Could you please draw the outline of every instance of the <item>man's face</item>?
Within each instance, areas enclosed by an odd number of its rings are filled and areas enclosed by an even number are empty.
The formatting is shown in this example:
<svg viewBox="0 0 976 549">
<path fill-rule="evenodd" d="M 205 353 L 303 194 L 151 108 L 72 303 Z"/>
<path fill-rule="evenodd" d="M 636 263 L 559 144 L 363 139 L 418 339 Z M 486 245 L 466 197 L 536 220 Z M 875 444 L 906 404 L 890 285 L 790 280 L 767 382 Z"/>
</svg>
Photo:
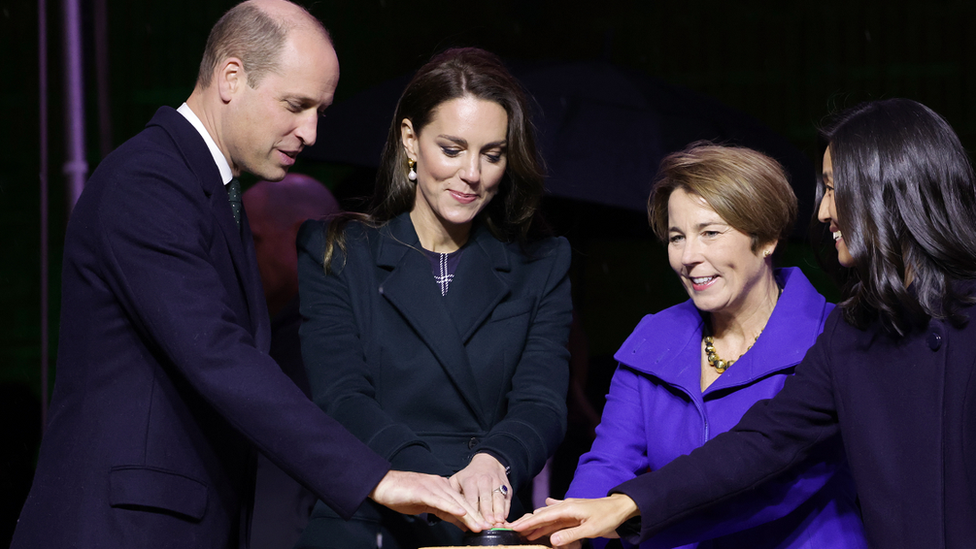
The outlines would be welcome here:
<svg viewBox="0 0 976 549">
<path fill-rule="evenodd" d="M 233 173 L 249 172 L 263 179 L 277 181 L 283 178 L 301 150 L 315 142 L 318 118 L 332 102 L 339 76 L 339 64 L 333 48 L 324 37 L 310 30 L 292 30 L 281 53 L 276 70 L 266 73 L 256 88 L 252 88 L 245 82 L 237 89 L 228 105 L 230 110 L 223 133 Z"/>
</svg>

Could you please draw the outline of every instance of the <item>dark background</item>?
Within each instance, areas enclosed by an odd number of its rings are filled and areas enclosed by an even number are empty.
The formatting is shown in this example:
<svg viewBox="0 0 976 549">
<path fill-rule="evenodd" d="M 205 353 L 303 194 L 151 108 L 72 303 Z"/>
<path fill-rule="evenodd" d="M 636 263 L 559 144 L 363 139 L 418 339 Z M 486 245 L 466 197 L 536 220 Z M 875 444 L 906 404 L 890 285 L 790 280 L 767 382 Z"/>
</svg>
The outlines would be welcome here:
<svg viewBox="0 0 976 549">
<path fill-rule="evenodd" d="M 434 53 L 455 45 L 479 45 L 512 62 L 600 61 L 639 71 L 711 98 L 753 117 L 787 139 L 817 167 L 820 159 L 816 128 L 830 113 L 868 99 L 907 97 L 923 102 L 947 118 L 970 151 L 976 143 L 976 42 L 970 37 L 976 18 L 976 3 L 861 0 L 812 2 L 706 0 L 681 2 L 506 0 L 462 3 L 421 0 L 348 0 L 305 3 L 331 30 L 342 68 L 336 103 L 417 68 Z M 29 484 L 39 422 L 41 339 L 40 255 L 38 9 L 37 0 L 0 0 L 0 279 L 0 447 L 0 491 L 8 508 L 0 519 L 0 544 Z M 90 170 L 106 152 L 139 131 L 161 104 L 177 106 L 190 94 L 208 29 L 233 2 L 222 0 L 104 0 L 107 26 L 107 108 L 97 109 L 94 39 L 95 0 L 84 0 L 86 119 Z M 574 298 L 590 347 L 595 398 L 598 402 L 612 353 L 641 316 L 684 298 L 658 244 L 654 243 L 640 212 L 552 200 L 546 207 L 558 231 L 570 235 L 574 249 Z M 51 335 L 51 363 L 56 357 L 60 259 L 66 211 L 63 195 L 62 28 L 60 1 L 50 1 L 47 14 L 50 62 L 50 133 Z M 370 180 L 360 169 L 301 160 L 294 170 L 314 174 L 344 196 L 344 185 Z M 812 261 L 809 246 L 796 241 L 782 260 L 786 264 L 799 264 L 830 297 L 838 295 Z"/>
</svg>

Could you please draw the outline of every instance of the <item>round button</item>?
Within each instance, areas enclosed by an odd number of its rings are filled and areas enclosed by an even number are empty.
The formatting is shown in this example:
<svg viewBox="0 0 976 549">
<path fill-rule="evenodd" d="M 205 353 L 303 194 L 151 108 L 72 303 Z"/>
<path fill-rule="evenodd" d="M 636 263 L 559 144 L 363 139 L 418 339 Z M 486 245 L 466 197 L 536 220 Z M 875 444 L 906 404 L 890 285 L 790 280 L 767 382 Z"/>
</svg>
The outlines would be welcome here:
<svg viewBox="0 0 976 549">
<path fill-rule="evenodd" d="M 933 332 L 928 335 L 927 340 L 928 345 L 932 351 L 937 351 L 941 346 L 942 338 L 940 334 Z"/>
<path fill-rule="evenodd" d="M 468 442 L 468 449 L 472 449 L 477 445 L 479 441 L 476 437 L 472 437 Z"/>
</svg>

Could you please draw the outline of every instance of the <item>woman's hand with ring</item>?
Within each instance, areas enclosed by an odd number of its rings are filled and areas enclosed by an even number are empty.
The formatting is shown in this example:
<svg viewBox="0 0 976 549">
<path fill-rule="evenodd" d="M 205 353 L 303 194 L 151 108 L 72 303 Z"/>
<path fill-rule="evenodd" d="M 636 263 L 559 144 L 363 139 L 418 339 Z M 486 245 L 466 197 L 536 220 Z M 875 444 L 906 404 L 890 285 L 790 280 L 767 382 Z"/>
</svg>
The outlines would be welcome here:
<svg viewBox="0 0 976 549">
<path fill-rule="evenodd" d="M 512 491 L 504 468 L 498 460 L 489 454 L 480 453 L 475 455 L 467 466 L 450 478 L 450 483 L 458 489 L 469 503 L 479 509 L 485 520 L 494 526 L 504 525 L 510 509 Z"/>
</svg>

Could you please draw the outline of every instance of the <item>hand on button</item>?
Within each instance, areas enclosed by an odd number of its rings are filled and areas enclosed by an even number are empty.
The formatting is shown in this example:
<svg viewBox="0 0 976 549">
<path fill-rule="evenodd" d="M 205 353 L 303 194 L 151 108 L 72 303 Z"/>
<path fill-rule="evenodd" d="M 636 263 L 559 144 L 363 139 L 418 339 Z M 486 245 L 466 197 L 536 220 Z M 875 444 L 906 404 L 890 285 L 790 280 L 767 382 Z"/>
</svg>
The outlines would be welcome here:
<svg viewBox="0 0 976 549">
<path fill-rule="evenodd" d="M 461 493 L 471 506 L 477 508 L 486 521 L 493 526 L 504 525 L 510 510 L 512 488 L 507 477 L 505 467 L 493 456 L 483 453 L 478 453 L 473 457 L 468 465 L 450 478 L 451 484 Z"/>
</svg>

